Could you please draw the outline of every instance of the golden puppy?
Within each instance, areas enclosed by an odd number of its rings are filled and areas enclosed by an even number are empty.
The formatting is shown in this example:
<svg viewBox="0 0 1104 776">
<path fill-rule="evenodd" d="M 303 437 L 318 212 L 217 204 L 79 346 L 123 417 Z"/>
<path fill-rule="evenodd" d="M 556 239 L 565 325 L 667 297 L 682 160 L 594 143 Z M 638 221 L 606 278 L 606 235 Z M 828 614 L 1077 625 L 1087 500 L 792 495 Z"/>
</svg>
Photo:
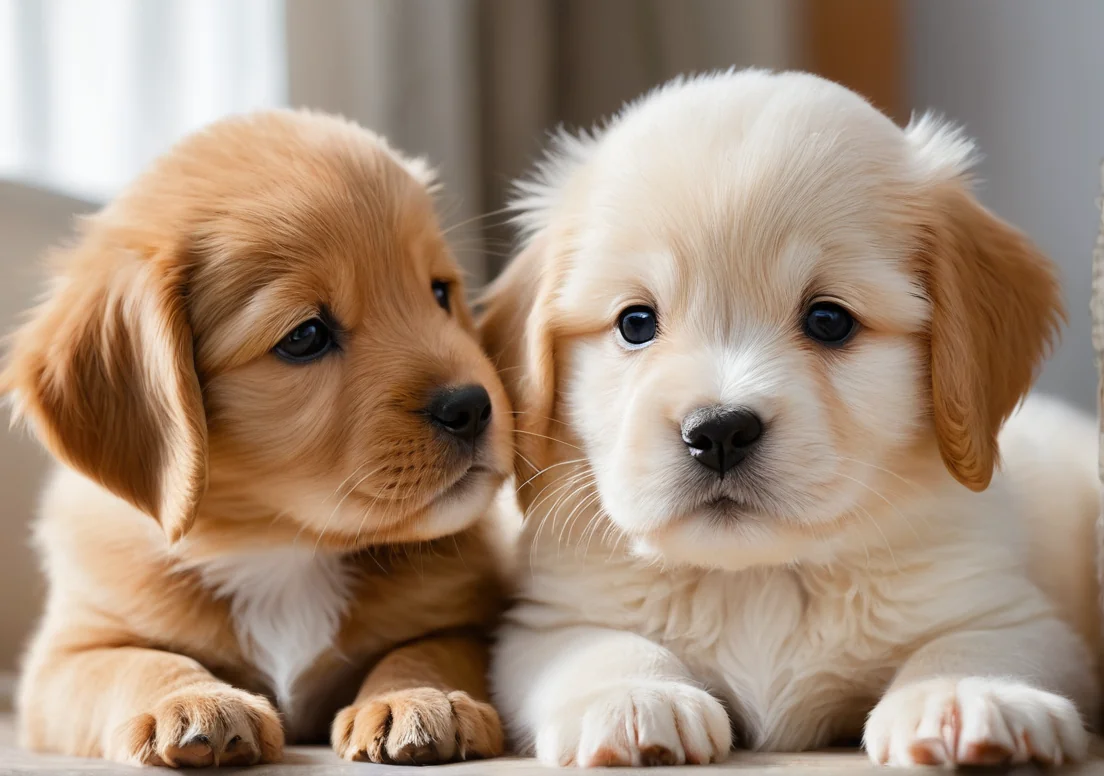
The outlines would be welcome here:
<svg viewBox="0 0 1104 776">
<path fill-rule="evenodd" d="M 48 296 L 16 334 L 3 380 L 18 410 L 64 465 L 48 487 L 36 533 L 50 585 L 46 614 L 28 653 L 18 701 L 22 742 L 34 749 L 160 765 L 246 764 L 279 760 L 285 735 L 299 742 L 327 737 L 345 759 L 421 763 L 497 755 L 503 746 L 497 715 L 485 701 L 483 629 L 495 618 L 501 596 L 492 530 L 485 517 L 510 464 L 511 421 L 501 384 L 473 338 L 460 275 L 435 219 L 424 164 L 402 158 L 380 138 L 344 120 L 305 113 L 277 112 L 224 121 L 183 141 L 100 213 L 87 221 L 75 246 L 59 254 Z"/>
<path fill-rule="evenodd" d="M 950 126 L 925 118 L 902 130 L 855 94 L 807 74 L 745 71 L 710 75 L 670 84 L 631 105 L 593 137 L 565 140 L 521 193 L 527 246 L 491 292 L 483 331 L 519 413 L 518 475 L 528 512 L 520 556 L 525 585 L 499 639 L 491 674 L 499 708 L 519 745 L 549 763 L 579 766 L 703 762 L 725 758 L 732 743 L 758 750 L 796 750 L 862 736 L 873 760 L 893 765 L 1066 761 L 1086 755 L 1085 722 L 1098 715 L 1099 620 L 1093 566 L 1098 489 L 1093 423 L 1061 405 L 1033 399 L 1001 430 L 1028 389 L 1063 316 L 1055 268 L 1024 235 L 986 211 L 969 191 L 973 144 Z"/>
</svg>

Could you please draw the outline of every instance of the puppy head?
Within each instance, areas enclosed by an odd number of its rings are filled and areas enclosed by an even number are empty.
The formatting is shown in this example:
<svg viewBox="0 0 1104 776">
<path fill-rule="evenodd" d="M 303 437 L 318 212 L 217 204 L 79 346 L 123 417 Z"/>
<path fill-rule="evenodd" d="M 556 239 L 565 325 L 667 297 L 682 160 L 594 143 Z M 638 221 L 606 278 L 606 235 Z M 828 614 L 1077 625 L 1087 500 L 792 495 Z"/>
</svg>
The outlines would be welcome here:
<svg viewBox="0 0 1104 776">
<path fill-rule="evenodd" d="M 997 460 L 996 432 L 1027 389 L 1062 316 L 1058 286 L 1050 263 L 1019 233 L 983 209 L 967 189 L 972 146 L 955 131 L 926 119 L 903 131 L 848 90 L 812 76 L 747 71 L 673 83 L 629 107 L 598 137 L 566 140 L 521 193 L 528 247 L 490 293 L 485 341 L 500 367 L 528 438 L 527 460 L 544 469 L 556 456 L 533 440 L 568 432 L 589 460 L 604 511 L 642 553 L 678 561 L 735 568 L 821 555 L 856 525 L 887 509 L 884 494 L 901 482 L 950 475 L 974 491 L 986 488 Z"/>
<path fill-rule="evenodd" d="M 378 137 L 342 120 L 304 113 L 276 112 L 223 122 L 183 141 L 105 210 L 88 221 L 77 245 L 62 254 L 47 298 L 15 336 L 3 382 L 45 443 L 58 457 L 158 519 L 173 540 L 187 532 L 206 498 L 226 520 L 262 513 L 340 546 L 433 538 L 464 528 L 486 507 L 508 470 L 511 424 L 501 383 L 475 341 L 458 268 L 448 250 L 434 215 L 425 165 L 402 158 Z"/>
</svg>

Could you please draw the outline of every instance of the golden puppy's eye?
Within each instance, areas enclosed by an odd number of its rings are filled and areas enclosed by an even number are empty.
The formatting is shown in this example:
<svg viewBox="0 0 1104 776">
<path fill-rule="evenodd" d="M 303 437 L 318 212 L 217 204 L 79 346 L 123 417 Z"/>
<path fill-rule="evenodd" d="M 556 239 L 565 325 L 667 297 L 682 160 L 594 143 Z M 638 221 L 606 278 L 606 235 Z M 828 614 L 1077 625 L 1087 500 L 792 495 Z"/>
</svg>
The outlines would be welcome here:
<svg viewBox="0 0 1104 776">
<path fill-rule="evenodd" d="M 623 342 L 630 349 L 640 348 L 651 342 L 657 336 L 657 318 L 655 310 L 650 307 L 642 305 L 634 305 L 623 310 L 619 315 L 617 328 Z"/>
<path fill-rule="evenodd" d="M 815 303 L 809 307 L 804 320 L 804 330 L 807 336 L 816 341 L 829 346 L 838 347 L 850 340 L 858 328 L 858 324 L 847 310 L 835 303 L 823 301 Z"/>
<path fill-rule="evenodd" d="M 441 280 L 434 280 L 431 284 L 431 288 L 438 305 L 447 312 L 450 312 L 450 288 L 451 284 L 447 281 Z"/>
<path fill-rule="evenodd" d="M 317 359 L 329 352 L 335 346 L 331 328 L 319 318 L 314 318 L 300 324 L 290 332 L 274 347 L 273 352 L 282 359 L 291 363 L 306 363 Z"/>
</svg>

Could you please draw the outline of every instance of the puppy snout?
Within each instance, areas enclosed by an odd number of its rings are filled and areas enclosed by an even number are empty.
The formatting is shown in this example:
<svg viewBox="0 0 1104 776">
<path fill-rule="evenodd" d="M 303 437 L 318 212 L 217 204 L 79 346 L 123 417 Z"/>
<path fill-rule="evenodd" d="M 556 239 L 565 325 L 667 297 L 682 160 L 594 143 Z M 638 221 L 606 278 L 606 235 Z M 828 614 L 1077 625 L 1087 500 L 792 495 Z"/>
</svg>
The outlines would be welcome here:
<svg viewBox="0 0 1104 776">
<path fill-rule="evenodd" d="M 722 476 L 745 459 L 762 435 L 763 427 L 761 420 L 754 412 L 744 408 L 711 407 L 695 411 L 686 417 L 682 424 L 682 438 L 691 454 L 698 462 Z"/>
<path fill-rule="evenodd" d="M 491 420 L 492 408 L 490 396 L 482 385 L 473 384 L 464 386 L 444 388 L 434 395 L 426 409 L 429 419 L 433 424 L 447 433 L 468 444 L 474 444 L 478 437 L 485 431 Z"/>
</svg>

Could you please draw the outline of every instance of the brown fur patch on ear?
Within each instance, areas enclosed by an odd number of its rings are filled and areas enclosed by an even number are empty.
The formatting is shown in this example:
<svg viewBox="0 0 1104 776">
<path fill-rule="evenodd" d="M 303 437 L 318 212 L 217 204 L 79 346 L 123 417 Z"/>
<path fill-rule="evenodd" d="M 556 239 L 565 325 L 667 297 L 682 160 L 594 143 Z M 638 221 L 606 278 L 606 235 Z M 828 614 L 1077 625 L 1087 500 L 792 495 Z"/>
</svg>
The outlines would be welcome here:
<svg viewBox="0 0 1104 776">
<path fill-rule="evenodd" d="M 546 464 L 549 431 L 555 409 L 554 321 L 552 314 L 552 299 L 558 283 L 556 271 L 551 260 L 548 236 L 543 233 L 535 236 L 491 286 L 480 301 L 483 310 L 477 323 L 482 344 L 498 370 L 517 415 L 515 419 L 516 442 L 515 475 L 519 485 L 523 485 L 519 493 L 523 507 L 527 506 L 532 476 Z"/>
<path fill-rule="evenodd" d="M 936 432 L 942 457 L 952 476 L 974 491 L 985 490 L 999 459 L 997 437 L 1000 428 L 1030 388 L 1065 319 L 1060 286 L 1053 263 L 1037 249 L 1025 235 L 987 211 L 958 182 L 948 182 L 937 195 L 937 211 L 929 228 L 930 244 L 921 254 L 921 266 L 933 305 L 930 337 L 932 396 Z"/>
<path fill-rule="evenodd" d="M 29 419 L 43 444 L 60 459 L 157 519 L 172 542 L 184 536 L 194 520 L 207 480 L 207 432 L 199 382 L 194 368 L 191 333 L 183 301 L 184 269 L 174 257 L 160 253 L 145 257 L 137 251 L 108 244 L 94 231 L 68 255 L 44 303 L 32 313 L 31 320 L 14 335 L 10 357 L 0 382 L 15 397 L 16 411 Z"/>
</svg>

